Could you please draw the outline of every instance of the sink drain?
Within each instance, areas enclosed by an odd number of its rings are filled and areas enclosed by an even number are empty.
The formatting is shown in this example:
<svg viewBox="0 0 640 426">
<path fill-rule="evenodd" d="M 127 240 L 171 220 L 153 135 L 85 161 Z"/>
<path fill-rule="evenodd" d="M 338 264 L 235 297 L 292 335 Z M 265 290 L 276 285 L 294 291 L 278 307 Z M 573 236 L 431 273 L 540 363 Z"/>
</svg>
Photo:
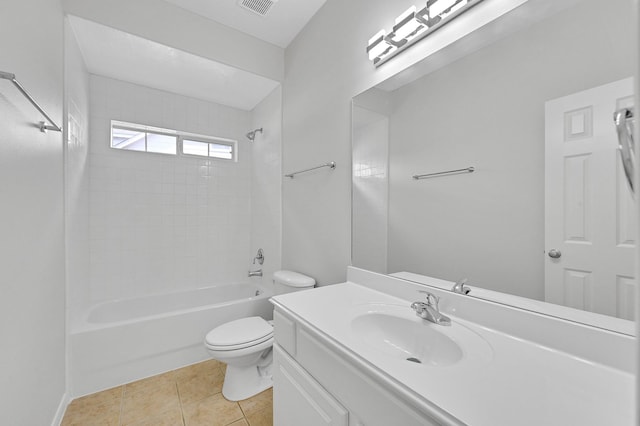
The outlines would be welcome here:
<svg viewBox="0 0 640 426">
<path fill-rule="evenodd" d="M 406 359 L 408 361 L 420 364 L 423 363 L 420 360 L 414 357 L 410 357 Z"/>
</svg>

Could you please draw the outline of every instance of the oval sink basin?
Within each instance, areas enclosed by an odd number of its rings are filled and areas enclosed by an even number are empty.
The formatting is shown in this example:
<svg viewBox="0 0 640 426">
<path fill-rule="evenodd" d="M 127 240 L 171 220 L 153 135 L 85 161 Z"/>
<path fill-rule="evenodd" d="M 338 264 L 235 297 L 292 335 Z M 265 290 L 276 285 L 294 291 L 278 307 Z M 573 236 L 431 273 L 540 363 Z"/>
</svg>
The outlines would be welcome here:
<svg viewBox="0 0 640 426">
<path fill-rule="evenodd" d="M 391 305 L 365 305 L 357 308 L 351 323 L 352 330 L 357 337 L 370 348 L 395 359 L 424 365 L 444 367 L 453 365 L 465 360 L 490 360 L 492 352 L 488 343 L 477 334 L 454 319 L 451 326 L 442 326 L 417 317 L 409 306 Z"/>
</svg>

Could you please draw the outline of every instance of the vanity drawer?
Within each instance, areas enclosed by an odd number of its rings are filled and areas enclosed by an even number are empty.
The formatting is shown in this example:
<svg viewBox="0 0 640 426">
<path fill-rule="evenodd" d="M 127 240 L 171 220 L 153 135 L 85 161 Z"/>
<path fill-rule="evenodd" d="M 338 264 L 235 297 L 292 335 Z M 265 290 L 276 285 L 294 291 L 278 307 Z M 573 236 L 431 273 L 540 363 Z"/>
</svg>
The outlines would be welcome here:
<svg viewBox="0 0 640 426">
<path fill-rule="evenodd" d="M 278 344 L 274 344 L 274 424 L 280 426 L 348 426 L 349 420 L 349 412 L 337 401 L 283 350 Z"/>
<path fill-rule="evenodd" d="M 274 318 L 274 331 L 275 341 L 294 358 L 296 357 L 296 322 L 278 310 L 274 310 L 273 320 Z"/>
<path fill-rule="evenodd" d="M 328 348 L 303 327 L 299 327 L 297 339 L 297 359 L 301 366 L 313 376 L 322 386 L 331 391 L 332 395 L 348 408 L 350 413 L 366 426 L 383 426 L 392 425 L 415 426 L 440 426 L 441 424 L 406 404 L 393 394 L 384 389 L 381 385 L 368 377 L 340 357 Z"/>
</svg>

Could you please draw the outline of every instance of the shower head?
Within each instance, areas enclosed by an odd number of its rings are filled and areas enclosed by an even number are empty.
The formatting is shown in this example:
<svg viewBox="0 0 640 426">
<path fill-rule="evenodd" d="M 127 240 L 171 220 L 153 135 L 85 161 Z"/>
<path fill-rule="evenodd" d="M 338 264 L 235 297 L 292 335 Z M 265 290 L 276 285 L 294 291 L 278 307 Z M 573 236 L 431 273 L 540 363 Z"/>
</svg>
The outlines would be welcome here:
<svg viewBox="0 0 640 426">
<path fill-rule="evenodd" d="M 256 129 L 247 133 L 246 136 L 250 141 L 254 141 L 255 139 L 256 133 L 258 132 L 262 133 L 263 132 L 263 128 L 260 128 Z"/>
</svg>

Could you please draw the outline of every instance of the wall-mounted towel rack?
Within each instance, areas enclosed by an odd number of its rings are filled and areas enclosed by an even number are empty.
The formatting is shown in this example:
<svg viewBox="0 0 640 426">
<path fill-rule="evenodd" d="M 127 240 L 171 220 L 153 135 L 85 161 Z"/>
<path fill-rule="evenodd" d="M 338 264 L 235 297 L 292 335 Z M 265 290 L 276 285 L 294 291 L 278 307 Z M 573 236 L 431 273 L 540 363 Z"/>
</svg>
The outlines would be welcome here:
<svg viewBox="0 0 640 426">
<path fill-rule="evenodd" d="M 298 174 L 303 173 L 322 168 L 327 167 L 331 169 L 335 169 L 336 165 L 336 163 L 332 161 L 332 162 L 327 163 L 314 167 L 307 169 L 294 172 L 287 174 L 285 174 L 285 177 L 294 178 L 294 176 Z"/>
<path fill-rule="evenodd" d="M 475 169 L 472 165 L 471 167 L 460 169 L 446 171 L 433 173 L 423 174 L 417 175 L 413 175 L 413 179 L 419 180 L 420 179 L 424 179 L 437 176 L 444 175 L 463 173 L 471 173 L 475 171 Z"/>
<path fill-rule="evenodd" d="M 26 90 L 16 79 L 15 74 L 10 73 L 6 72 L 0 71 L 0 78 L 10 80 L 18 89 L 30 102 L 47 120 L 51 125 L 47 125 L 44 121 L 39 122 L 41 132 L 45 132 L 48 130 L 52 130 L 60 132 L 62 131 L 62 128 L 56 124 L 50 117 L 39 105 L 34 99 Z"/>
</svg>

